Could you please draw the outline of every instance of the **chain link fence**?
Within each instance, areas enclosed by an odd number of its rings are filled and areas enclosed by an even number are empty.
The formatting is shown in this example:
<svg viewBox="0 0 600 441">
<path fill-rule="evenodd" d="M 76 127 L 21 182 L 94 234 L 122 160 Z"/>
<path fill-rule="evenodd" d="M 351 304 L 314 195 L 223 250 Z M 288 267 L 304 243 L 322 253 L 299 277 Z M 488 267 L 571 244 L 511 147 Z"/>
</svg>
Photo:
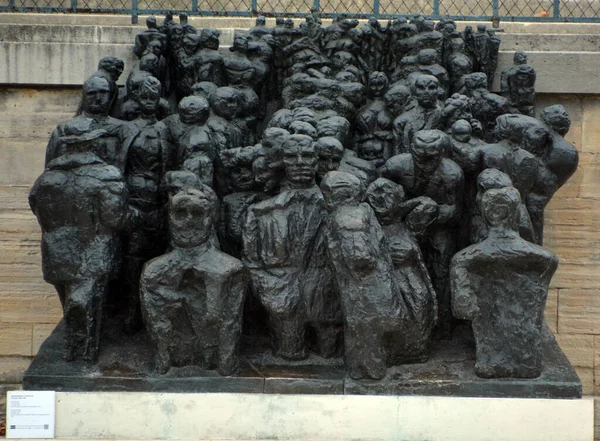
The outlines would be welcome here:
<svg viewBox="0 0 600 441">
<path fill-rule="evenodd" d="M 161 15 L 169 10 L 190 15 L 242 16 L 275 16 L 300 17 L 312 10 L 318 10 L 325 19 L 340 13 L 345 13 L 354 18 L 365 18 L 374 17 L 387 19 L 395 17 L 421 15 L 434 19 L 446 16 L 460 20 L 562 22 L 600 22 L 600 0 L 469 0 L 465 1 L 457 0 L 0 0 L 0 12 L 49 12 L 72 13 L 106 13 L 129 14 L 133 17 L 149 14 Z"/>
</svg>

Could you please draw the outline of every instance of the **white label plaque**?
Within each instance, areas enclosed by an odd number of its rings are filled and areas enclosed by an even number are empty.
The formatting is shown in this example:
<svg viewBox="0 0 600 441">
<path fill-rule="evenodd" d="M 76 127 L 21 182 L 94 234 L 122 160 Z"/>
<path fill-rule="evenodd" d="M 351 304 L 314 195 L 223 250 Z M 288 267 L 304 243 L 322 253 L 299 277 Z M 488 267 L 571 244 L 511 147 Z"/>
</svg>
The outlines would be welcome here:
<svg viewBox="0 0 600 441">
<path fill-rule="evenodd" d="M 55 434 L 55 391 L 12 391 L 7 393 L 7 409 L 6 438 L 54 438 Z"/>
</svg>

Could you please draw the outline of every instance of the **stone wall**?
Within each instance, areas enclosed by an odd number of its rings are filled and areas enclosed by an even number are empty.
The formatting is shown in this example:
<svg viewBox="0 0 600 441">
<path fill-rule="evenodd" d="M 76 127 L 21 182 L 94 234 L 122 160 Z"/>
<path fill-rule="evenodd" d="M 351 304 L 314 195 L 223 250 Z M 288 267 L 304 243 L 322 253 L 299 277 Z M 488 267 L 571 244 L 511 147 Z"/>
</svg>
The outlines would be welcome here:
<svg viewBox="0 0 600 441">
<path fill-rule="evenodd" d="M 53 287 L 42 280 L 39 245 L 40 233 L 36 220 L 28 207 L 27 196 L 31 185 L 43 169 L 45 147 L 51 132 L 58 123 L 73 117 L 79 100 L 81 83 L 93 70 L 99 56 L 130 53 L 132 37 L 139 30 L 131 26 L 100 30 L 98 26 L 52 26 L 13 26 L 10 32 L 0 27 L 0 56 L 19 54 L 0 70 L 0 420 L 3 415 L 4 390 L 19 387 L 22 375 L 41 344 L 61 317 L 60 303 Z M 547 209 L 545 244 L 557 253 L 561 261 L 549 294 L 546 318 L 559 343 L 582 379 L 585 395 L 600 396 L 600 85 L 596 83 L 600 45 L 598 35 L 557 35 L 562 28 L 545 36 L 529 34 L 527 24 L 503 37 L 500 69 L 509 63 L 515 48 L 536 49 L 529 58 L 538 71 L 539 84 L 538 107 L 561 102 L 574 120 L 568 138 L 580 152 L 579 170 L 556 195 Z M 78 40 L 85 40 L 86 50 L 68 52 Z M 63 77 L 50 70 L 58 63 L 63 64 Z M 225 44 L 233 34 L 233 27 L 223 32 Z M 38 47 L 32 54 L 22 45 Z M 0 14 L 0 23 L 7 19 Z"/>
</svg>

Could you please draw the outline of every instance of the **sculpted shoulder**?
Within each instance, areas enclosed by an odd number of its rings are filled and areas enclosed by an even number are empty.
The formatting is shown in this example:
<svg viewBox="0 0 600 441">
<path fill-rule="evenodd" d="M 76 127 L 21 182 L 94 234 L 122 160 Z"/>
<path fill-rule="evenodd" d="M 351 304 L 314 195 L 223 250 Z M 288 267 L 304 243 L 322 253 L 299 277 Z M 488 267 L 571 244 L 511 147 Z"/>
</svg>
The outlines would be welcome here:
<svg viewBox="0 0 600 441">
<path fill-rule="evenodd" d="M 234 276 L 244 272 L 246 268 L 240 260 L 221 251 L 214 249 L 211 252 L 207 260 L 210 266 L 214 268 L 214 273 L 220 274 L 224 276 Z"/>
<path fill-rule="evenodd" d="M 412 154 L 404 153 L 390 157 L 386 162 L 379 170 L 380 176 L 386 178 L 397 181 L 404 176 L 411 175 L 413 174 L 413 159 L 411 155 Z"/>
<path fill-rule="evenodd" d="M 458 164 L 452 160 L 447 158 L 443 158 L 440 167 L 442 171 L 444 176 L 452 180 L 456 180 L 463 179 L 464 174 L 462 170 Z"/>
<path fill-rule="evenodd" d="M 154 283 L 161 282 L 165 273 L 170 271 L 175 266 L 179 260 L 176 252 L 173 251 L 166 254 L 154 258 L 146 263 L 142 271 L 141 280 L 150 283 Z"/>
</svg>

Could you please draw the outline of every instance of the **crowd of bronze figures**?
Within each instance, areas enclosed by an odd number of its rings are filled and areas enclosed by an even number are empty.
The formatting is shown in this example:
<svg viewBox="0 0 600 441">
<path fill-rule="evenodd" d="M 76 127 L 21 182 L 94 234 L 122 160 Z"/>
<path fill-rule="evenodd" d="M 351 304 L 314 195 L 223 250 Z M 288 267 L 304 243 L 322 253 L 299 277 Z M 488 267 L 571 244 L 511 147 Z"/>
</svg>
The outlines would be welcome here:
<svg viewBox="0 0 600 441">
<path fill-rule="evenodd" d="M 268 333 L 273 354 L 287 360 L 343 356 L 350 378 L 382 379 L 389 366 L 427 361 L 431 339 L 450 339 L 455 319 L 471 320 L 476 342 L 476 373 L 483 377 L 536 377 L 541 373 L 540 335 L 548 286 L 557 265 L 556 255 L 542 248 L 545 206 L 577 168 L 578 152 L 564 139 L 571 122 L 562 105 L 549 106 L 535 118 L 535 72 L 522 52 L 515 53 L 514 65 L 501 72 L 499 95 L 491 92 L 498 61 L 500 38 L 484 25 L 458 31 L 455 21 L 397 18 L 384 25 L 373 18 L 362 24 L 341 14 L 325 27 L 317 13 L 308 14 L 298 27 L 291 19 L 277 18 L 273 28 L 260 16 L 249 32 L 237 32 L 228 51 L 219 48 L 220 31 L 196 28 L 183 16 L 168 15 L 160 26 L 154 17 L 147 18 L 147 29 L 137 35 L 133 51 L 138 58 L 123 87 L 116 85 L 125 65 L 118 57 L 103 57 L 96 72 L 85 82 L 77 116 L 55 128 L 47 148 L 46 168 L 31 190 L 30 203 L 42 228 L 43 278 L 56 287 L 64 310 L 66 359 L 93 362 L 99 355 L 106 299 L 120 299 L 123 333 L 146 331 L 155 349 L 155 369 L 162 374 L 174 366 L 197 365 L 230 376 L 239 367 L 241 345 L 252 345 L 251 334 Z"/>
</svg>

